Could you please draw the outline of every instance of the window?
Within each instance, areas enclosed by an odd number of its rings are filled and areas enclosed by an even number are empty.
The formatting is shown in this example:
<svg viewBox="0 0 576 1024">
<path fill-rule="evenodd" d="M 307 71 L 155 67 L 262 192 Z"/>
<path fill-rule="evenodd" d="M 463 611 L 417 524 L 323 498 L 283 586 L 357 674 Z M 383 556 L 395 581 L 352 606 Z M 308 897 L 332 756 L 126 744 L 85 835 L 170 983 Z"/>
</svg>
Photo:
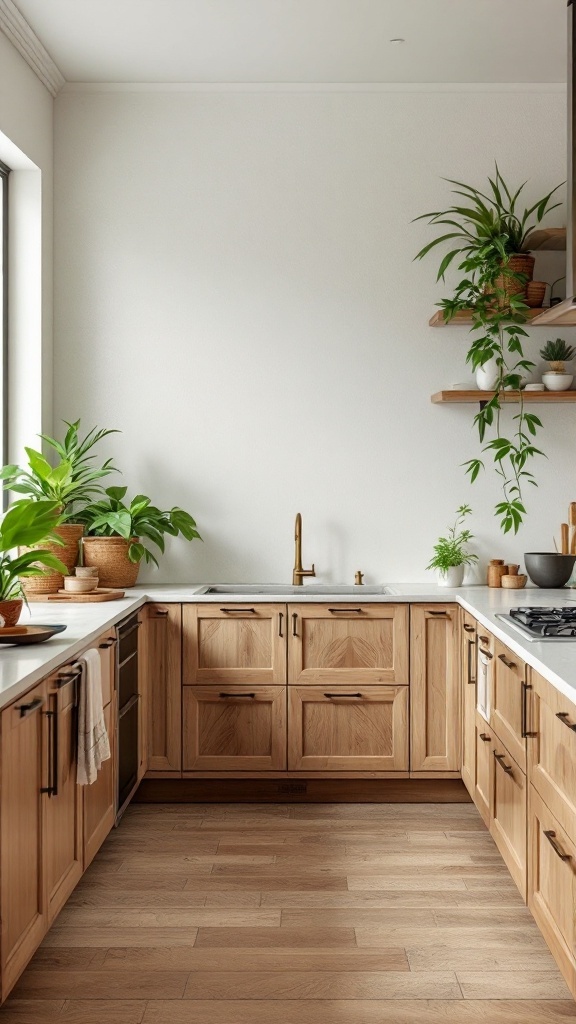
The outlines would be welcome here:
<svg viewBox="0 0 576 1024">
<path fill-rule="evenodd" d="M 9 168 L 0 161 L 0 457 L 5 465 L 7 461 L 7 383 L 8 319 L 8 198 Z"/>
</svg>

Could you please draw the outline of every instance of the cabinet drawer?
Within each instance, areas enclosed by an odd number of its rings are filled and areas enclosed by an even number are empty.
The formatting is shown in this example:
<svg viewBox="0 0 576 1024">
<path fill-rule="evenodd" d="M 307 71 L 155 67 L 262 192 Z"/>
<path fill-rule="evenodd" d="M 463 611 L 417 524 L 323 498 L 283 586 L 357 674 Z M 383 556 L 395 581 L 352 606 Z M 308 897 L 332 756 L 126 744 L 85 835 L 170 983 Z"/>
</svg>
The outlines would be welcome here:
<svg viewBox="0 0 576 1024">
<path fill-rule="evenodd" d="M 527 784 L 525 774 L 498 738 L 494 735 L 494 745 L 492 767 L 490 821 L 490 831 L 522 896 L 526 900 L 527 813 Z"/>
<path fill-rule="evenodd" d="M 286 768 L 286 688 L 278 686 L 251 686 L 236 685 L 224 689 L 220 686 L 184 686 L 183 692 L 183 771 L 207 770 L 212 771 L 282 770 Z"/>
<path fill-rule="evenodd" d="M 244 684 L 286 684 L 286 606 L 278 604 L 252 604 L 248 601 L 243 603 L 188 605 L 183 606 L 183 684 L 225 683 Z"/>
<path fill-rule="evenodd" d="M 289 765 L 290 770 L 339 771 L 353 770 L 402 771 L 408 770 L 408 687 L 370 686 L 364 690 L 341 686 L 329 687 L 288 687 L 289 711 Z"/>
<path fill-rule="evenodd" d="M 535 671 L 531 669 L 532 701 L 530 731 L 534 734 L 530 737 L 528 749 L 530 780 L 546 804 L 569 835 L 576 843 L 576 707 L 547 681 Z"/>
<path fill-rule="evenodd" d="M 528 880 L 528 905 L 561 970 L 576 999 L 576 847 L 555 817 L 543 802 L 535 788 L 531 784 L 529 798 L 529 857 Z"/>
<path fill-rule="evenodd" d="M 289 683 L 299 685 L 352 685 L 353 689 L 371 684 L 393 683 L 398 685 L 408 683 L 408 633 L 409 611 L 407 605 L 380 604 L 349 604 L 292 604 L 288 606 L 289 623 L 288 646 Z"/>
<path fill-rule="evenodd" d="M 524 772 L 526 771 L 526 739 L 527 699 L 526 664 L 498 640 L 494 640 L 494 652 L 490 723 L 501 742 L 505 745 Z"/>
</svg>

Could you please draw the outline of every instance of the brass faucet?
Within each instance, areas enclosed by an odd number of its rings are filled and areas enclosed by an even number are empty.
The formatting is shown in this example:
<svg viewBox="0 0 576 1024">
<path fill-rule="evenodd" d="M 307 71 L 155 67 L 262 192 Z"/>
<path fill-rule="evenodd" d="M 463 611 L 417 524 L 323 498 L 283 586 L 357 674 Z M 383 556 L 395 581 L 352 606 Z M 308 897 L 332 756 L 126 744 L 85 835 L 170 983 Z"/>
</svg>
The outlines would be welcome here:
<svg viewBox="0 0 576 1024">
<path fill-rule="evenodd" d="M 295 564 L 293 572 L 293 586 L 303 586 L 303 577 L 315 577 L 315 569 L 313 563 L 311 569 L 303 569 L 302 564 L 302 552 L 301 548 L 302 538 L 302 518 L 300 513 L 297 513 L 295 523 Z"/>
</svg>

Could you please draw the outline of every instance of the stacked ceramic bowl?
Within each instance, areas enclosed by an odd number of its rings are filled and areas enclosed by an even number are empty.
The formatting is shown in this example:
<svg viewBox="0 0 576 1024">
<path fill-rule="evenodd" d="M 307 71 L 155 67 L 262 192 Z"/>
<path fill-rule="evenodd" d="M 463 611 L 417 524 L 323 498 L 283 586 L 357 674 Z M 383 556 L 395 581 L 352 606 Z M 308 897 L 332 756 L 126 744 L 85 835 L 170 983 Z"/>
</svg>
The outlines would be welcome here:
<svg viewBox="0 0 576 1024">
<path fill-rule="evenodd" d="M 70 593 L 81 594 L 90 593 L 97 589 L 99 581 L 97 568 L 86 566 L 76 566 L 74 576 L 68 576 L 64 578 L 64 590 Z"/>
</svg>

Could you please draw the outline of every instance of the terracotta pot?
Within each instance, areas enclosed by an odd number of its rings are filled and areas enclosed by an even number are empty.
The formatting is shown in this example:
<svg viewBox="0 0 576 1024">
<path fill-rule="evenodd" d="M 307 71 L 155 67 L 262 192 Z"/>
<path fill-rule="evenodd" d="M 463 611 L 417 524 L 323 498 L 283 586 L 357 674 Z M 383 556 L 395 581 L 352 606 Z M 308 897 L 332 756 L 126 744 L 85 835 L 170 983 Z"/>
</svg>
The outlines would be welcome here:
<svg viewBox="0 0 576 1024">
<path fill-rule="evenodd" d="M 10 600 L 0 601 L 0 628 L 15 626 L 19 620 L 23 604 L 23 599 L 8 599 Z"/>
<path fill-rule="evenodd" d="M 54 532 L 64 541 L 64 547 L 50 542 L 43 542 L 36 546 L 52 553 L 66 566 L 68 575 L 72 574 L 79 557 L 79 543 L 84 531 L 83 525 L 79 524 L 66 523 L 60 525 Z M 25 593 L 29 594 L 54 593 L 63 587 L 64 574 L 48 572 L 41 576 L 25 578 L 22 582 Z M 21 548 L 22 552 L 31 549 Z"/>
<path fill-rule="evenodd" d="M 106 588 L 128 588 L 136 585 L 140 564 L 131 562 L 128 557 L 128 549 L 131 542 L 119 537 L 84 537 L 82 542 L 83 548 L 83 560 L 85 566 L 93 566 L 98 568 L 99 586 Z M 133 538 L 134 542 L 139 539 Z"/>
</svg>

